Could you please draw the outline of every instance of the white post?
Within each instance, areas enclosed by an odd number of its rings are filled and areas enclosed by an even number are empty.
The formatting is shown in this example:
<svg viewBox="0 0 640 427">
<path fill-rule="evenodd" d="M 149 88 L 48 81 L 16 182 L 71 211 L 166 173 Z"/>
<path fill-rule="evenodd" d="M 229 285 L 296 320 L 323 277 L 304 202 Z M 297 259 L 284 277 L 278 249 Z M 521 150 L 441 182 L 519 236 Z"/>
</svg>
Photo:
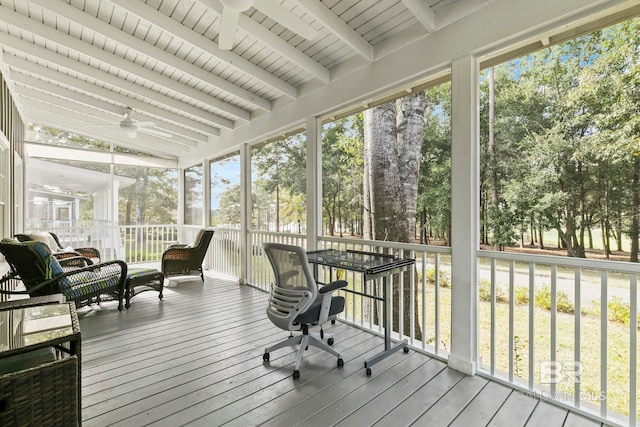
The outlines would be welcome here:
<svg viewBox="0 0 640 427">
<path fill-rule="evenodd" d="M 306 190 L 307 212 L 307 250 L 313 250 L 317 249 L 317 237 L 322 235 L 322 142 L 320 120 L 316 117 L 311 117 L 307 119 L 306 128 L 307 143 L 306 144 Z"/>
<path fill-rule="evenodd" d="M 452 277 L 451 317 L 452 321 L 452 333 L 451 352 L 448 359 L 449 367 L 470 375 L 475 374 L 477 367 L 478 304 L 477 285 L 477 251 L 479 244 L 479 70 L 477 59 L 472 56 L 466 56 L 452 62 L 452 198 L 451 202 L 452 218 L 452 259 L 451 263 Z"/>
<path fill-rule="evenodd" d="M 250 272 L 251 264 L 251 237 L 248 232 L 251 219 L 250 215 L 251 199 L 251 169 L 250 148 L 248 144 L 242 144 L 240 150 L 240 168 L 241 172 L 240 181 L 241 191 L 240 214 L 240 261 L 241 265 L 239 281 L 240 285 L 248 283 L 248 278 L 252 276 Z"/>
</svg>

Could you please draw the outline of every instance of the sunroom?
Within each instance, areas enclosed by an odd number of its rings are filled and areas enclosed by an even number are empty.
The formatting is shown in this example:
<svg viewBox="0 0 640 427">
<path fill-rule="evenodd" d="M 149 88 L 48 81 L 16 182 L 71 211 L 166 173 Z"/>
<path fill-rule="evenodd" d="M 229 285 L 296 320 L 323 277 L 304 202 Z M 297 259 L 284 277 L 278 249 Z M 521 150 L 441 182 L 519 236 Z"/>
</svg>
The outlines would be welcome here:
<svg viewBox="0 0 640 427">
<path fill-rule="evenodd" d="M 122 313 L 108 303 L 80 311 L 83 338 L 83 423 L 87 425 L 234 424 L 307 425 L 421 423 L 536 424 L 540 418 L 562 426 L 582 423 L 636 425 L 638 416 L 638 232 L 640 217 L 640 163 L 637 159 L 640 100 L 639 1 L 599 0 L 533 1 L 489 0 L 260 0 L 236 2 L 229 0 L 0 0 L 0 230 L 3 238 L 26 232 L 54 231 L 70 246 L 97 245 L 106 258 L 156 265 L 163 250 L 173 242 L 189 243 L 203 226 L 216 231 L 205 260 L 206 280 L 170 282 L 163 302 L 146 292 Z M 178 387 L 158 372 L 193 363 L 216 384 L 232 384 L 243 370 L 271 369 L 259 359 L 265 340 L 253 337 L 251 328 L 223 322 L 250 307 L 251 322 L 271 327 L 263 313 L 272 275 L 261 249 L 264 242 L 282 242 L 314 249 L 362 250 L 415 259 L 415 269 L 393 278 L 393 339 L 408 339 L 411 359 L 399 352 L 369 377 L 362 369 L 317 371 L 292 381 L 287 362 L 271 363 L 279 374 L 247 381 L 230 394 L 216 395 L 201 377 Z M 242 355 L 235 374 L 215 378 L 233 358 L 217 363 L 206 346 L 166 357 L 154 345 L 178 338 L 190 315 L 212 323 L 201 339 L 233 336 Z M 336 341 L 369 342 L 361 333 L 383 335 L 376 307 L 357 295 L 345 293 L 347 308 L 336 325 Z M 363 383 L 343 393 L 344 401 L 322 404 L 309 389 L 330 390 L 343 380 Z M 457 378 L 449 387 L 433 382 L 439 398 L 422 399 L 439 372 Z M 129 342 L 125 364 L 146 375 L 114 366 L 120 338 Z M 231 302 L 228 313 L 208 312 L 208 299 L 220 305 L 218 292 Z M 154 195 L 155 204 L 129 206 L 123 200 L 140 200 L 143 193 Z M 261 409 L 256 391 L 280 393 Z M 349 346 L 356 366 L 369 348 Z M 190 403 L 199 390 L 217 397 Z M 157 344 L 142 344 L 157 334 Z M 174 388 L 171 398 L 156 398 Z"/>
</svg>

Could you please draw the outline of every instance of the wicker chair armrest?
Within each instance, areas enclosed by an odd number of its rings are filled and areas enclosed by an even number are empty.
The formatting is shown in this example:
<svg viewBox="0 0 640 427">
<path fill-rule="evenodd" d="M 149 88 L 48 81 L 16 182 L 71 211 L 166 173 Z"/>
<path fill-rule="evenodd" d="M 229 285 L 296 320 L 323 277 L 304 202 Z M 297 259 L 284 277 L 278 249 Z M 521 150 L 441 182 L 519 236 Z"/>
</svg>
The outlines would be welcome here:
<svg viewBox="0 0 640 427">
<path fill-rule="evenodd" d="M 162 256 L 162 260 L 174 260 L 172 259 L 179 260 L 184 259 L 190 257 L 197 248 L 188 247 L 184 247 L 171 247 L 164 251 Z"/>
<path fill-rule="evenodd" d="M 82 255 L 81 253 L 74 251 L 62 251 L 60 252 L 56 252 L 52 253 L 52 257 L 53 256 L 59 261 L 63 260 L 64 259 L 76 257 L 81 257 Z"/>
<path fill-rule="evenodd" d="M 57 258 L 62 268 L 72 267 L 73 268 L 82 268 L 90 266 L 94 264 L 92 260 L 83 256 L 79 255 L 77 256 Z"/>
<path fill-rule="evenodd" d="M 170 245 L 169 245 L 166 250 L 175 249 L 185 248 L 190 245 L 187 244 L 175 243 Z"/>
<path fill-rule="evenodd" d="M 100 259 L 100 253 L 98 249 L 94 247 L 83 247 L 81 248 L 74 248 L 75 251 L 80 253 L 83 256 L 87 258 L 95 258 Z"/>
<path fill-rule="evenodd" d="M 0 294 L 9 295 L 28 295 L 28 291 L 4 290 L 1 285 L 6 282 L 12 280 L 20 280 L 20 279 L 17 273 L 13 271 L 9 271 L 4 275 L 0 278 Z"/>
</svg>

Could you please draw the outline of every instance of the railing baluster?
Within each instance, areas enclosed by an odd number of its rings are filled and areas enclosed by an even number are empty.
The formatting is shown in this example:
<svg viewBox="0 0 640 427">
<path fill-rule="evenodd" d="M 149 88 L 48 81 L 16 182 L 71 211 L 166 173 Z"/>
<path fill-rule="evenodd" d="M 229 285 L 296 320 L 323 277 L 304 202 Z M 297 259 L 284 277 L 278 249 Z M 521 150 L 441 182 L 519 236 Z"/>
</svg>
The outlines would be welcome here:
<svg viewBox="0 0 640 427">
<path fill-rule="evenodd" d="M 514 287 L 515 261 L 511 260 L 509 266 L 509 324 L 508 328 L 509 332 L 509 366 L 508 373 L 510 382 L 513 382 L 515 366 L 514 365 L 515 341 L 514 318 L 514 308 L 515 292 Z"/>
<path fill-rule="evenodd" d="M 496 370 L 496 263 L 496 259 L 491 259 L 490 297 L 490 319 L 491 317 L 490 326 L 490 374 L 495 376 Z"/>
<path fill-rule="evenodd" d="M 608 367 L 607 358 L 607 346 L 608 336 L 607 332 L 608 320 L 608 306 L 607 271 L 602 269 L 601 274 L 601 364 L 601 381 L 600 388 L 601 396 L 607 396 L 607 365 Z M 605 399 L 601 401 L 600 410 L 601 417 L 606 417 L 607 411 L 607 400 Z"/>
<path fill-rule="evenodd" d="M 551 265 L 551 283 L 550 294 L 551 308 L 550 335 L 551 339 L 550 346 L 550 360 L 553 366 L 555 367 L 557 346 L 556 336 L 557 330 L 557 294 L 556 296 L 557 288 L 557 265 Z M 552 396 L 556 396 L 556 386 L 555 381 L 551 381 L 550 387 Z"/>
<path fill-rule="evenodd" d="M 630 277 L 630 336 L 630 362 L 629 366 L 630 370 L 629 380 L 629 425 L 632 427 L 636 426 L 637 414 L 637 340 L 638 324 L 637 320 L 638 312 L 637 306 L 638 300 L 637 285 L 638 287 L 637 274 L 631 274 Z"/>
<path fill-rule="evenodd" d="M 575 294 L 574 303 L 574 362 L 580 366 L 581 356 L 581 269 L 576 267 L 574 274 L 574 296 Z M 574 406 L 580 407 L 581 386 L 580 381 L 580 374 L 578 373 L 574 381 Z"/>
</svg>

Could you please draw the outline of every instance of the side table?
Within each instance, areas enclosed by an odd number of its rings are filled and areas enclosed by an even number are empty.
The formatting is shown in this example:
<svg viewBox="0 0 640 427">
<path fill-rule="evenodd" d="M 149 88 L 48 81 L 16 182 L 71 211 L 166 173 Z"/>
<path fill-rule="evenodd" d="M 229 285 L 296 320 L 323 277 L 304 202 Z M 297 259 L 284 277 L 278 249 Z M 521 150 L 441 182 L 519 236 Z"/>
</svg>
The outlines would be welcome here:
<svg viewBox="0 0 640 427">
<path fill-rule="evenodd" d="M 0 377 L 0 425 L 81 425 L 81 335 L 74 303 L 46 304 L 40 305 L 0 310 L 0 363 L 6 373 Z M 46 360 L 46 354 L 51 351 L 51 360 Z M 60 353 L 68 353 L 67 357 L 60 357 Z"/>
</svg>

